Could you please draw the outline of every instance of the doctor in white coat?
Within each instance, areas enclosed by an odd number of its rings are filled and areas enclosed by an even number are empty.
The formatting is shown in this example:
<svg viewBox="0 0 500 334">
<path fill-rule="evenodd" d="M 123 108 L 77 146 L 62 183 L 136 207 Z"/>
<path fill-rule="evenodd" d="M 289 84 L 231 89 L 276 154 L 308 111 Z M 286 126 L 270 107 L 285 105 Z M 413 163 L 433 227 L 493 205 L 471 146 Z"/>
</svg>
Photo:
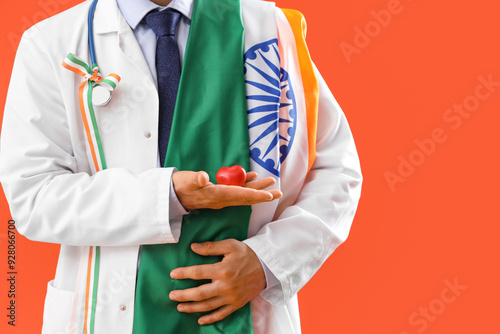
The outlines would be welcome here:
<svg viewBox="0 0 500 334">
<path fill-rule="evenodd" d="M 90 5 L 88 1 L 38 24 L 25 32 L 17 53 L 4 114 L 0 151 L 0 178 L 18 231 L 31 240 L 62 244 L 55 279 L 49 282 L 45 306 L 43 333 L 81 333 L 84 321 L 81 289 L 89 248 L 96 245 L 101 246 L 98 311 L 95 321 L 95 333 L 132 333 L 135 285 L 140 245 L 170 243 L 178 241 L 184 209 L 211 208 L 232 205 L 253 205 L 248 239 L 243 242 L 233 240 L 203 244 L 200 254 L 231 253 L 235 256 L 226 269 L 243 275 L 223 283 L 232 287 L 227 298 L 231 311 L 250 301 L 255 333 L 300 333 L 297 294 L 339 244 L 346 239 L 360 197 L 362 177 L 355 145 L 345 117 L 319 73 L 314 69 L 320 85 L 315 162 L 309 171 L 301 150 L 308 144 L 306 136 L 301 137 L 299 121 L 294 147 L 286 164 L 282 166 L 281 181 L 270 190 L 261 190 L 273 185 L 275 181 L 265 175 L 241 188 L 215 192 L 204 172 L 178 171 L 174 168 L 158 168 L 157 136 L 158 122 L 158 97 L 154 64 L 151 60 L 151 33 L 144 30 L 139 11 L 157 7 L 147 0 L 136 1 L 100 0 L 94 19 L 95 43 L 101 70 L 118 73 L 122 79 L 109 105 L 95 108 L 109 169 L 94 173 L 89 156 L 77 94 L 81 79 L 59 65 L 68 52 L 84 56 L 88 54 L 86 15 Z M 193 0 L 153 1 L 174 8 L 184 14 L 176 34 L 182 59 L 189 30 Z M 252 0 L 242 0 L 244 21 L 254 7 L 264 8 L 279 19 L 273 4 Z M 228 315 L 215 311 L 202 319 L 202 324 L 217 321 Z M 179 279 L 193 274 L 188 267 L 175 272 Z M 180 301 L 200 300 L 198 296 L 183 296 L 181 291 L 177 297 Z M 234 283 L 242 280 L 256 282 L 245 289 Z M 220 279 L 214 271 L 212 279 Z M 256 177 L 251 173 L 248 182 Z"/>
</svg>

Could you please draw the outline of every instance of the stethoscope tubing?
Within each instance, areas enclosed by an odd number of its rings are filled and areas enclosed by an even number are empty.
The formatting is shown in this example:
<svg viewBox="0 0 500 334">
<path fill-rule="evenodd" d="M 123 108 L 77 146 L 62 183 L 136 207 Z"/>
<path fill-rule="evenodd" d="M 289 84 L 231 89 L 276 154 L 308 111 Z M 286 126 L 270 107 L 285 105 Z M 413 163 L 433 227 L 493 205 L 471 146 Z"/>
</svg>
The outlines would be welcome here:
<svg viewBox="0 0 500 334">
<path fill-rule="evenodd" d="M 93 0 L 93 1 L 90 7 L 88 17 L 88 39 L 90 55 L 92 67 L 93 67 L 97 66 L 97 62 L 96 58 L 95 51 L 93 28 L 93 21 L 94 15 L 98 1 L 99 0 Z"/>
</svg>

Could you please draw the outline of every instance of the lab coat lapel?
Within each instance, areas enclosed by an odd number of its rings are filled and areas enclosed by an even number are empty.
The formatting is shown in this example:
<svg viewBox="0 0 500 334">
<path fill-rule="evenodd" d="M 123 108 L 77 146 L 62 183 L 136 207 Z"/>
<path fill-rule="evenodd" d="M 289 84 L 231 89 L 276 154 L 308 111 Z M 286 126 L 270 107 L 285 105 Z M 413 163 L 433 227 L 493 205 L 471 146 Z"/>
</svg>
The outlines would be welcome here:
<svg viewBox="0 0 500 334">
<path fill-rule="evenodd" d="M 94 27 L 96 50 L 99 50 L 98 45 L 103 47 L 107 44 L 114 44 L 118 43 L 120 49 L 133 65 L 140 69 L 147 78 L 154 82 L 148 66 L 141 49 L 132 30 L 121 13 L 117 5 L 116 0 L 99 0 L 94 18 Z"/>
<path fill-rule="evenodd" d="M 135 172 L 140 172 L 157 166 L 157 145 L 158 113 L 159 103 L 157 90 L 145 58 L 132 30 L 122 15 L 115 0 L 100 0 L 97 6 L 94 18 L 94 33 L 96 56 L 99 68 L 103 77 L 115 72 L 122 79 L 113 93 L 110 103 L 105 106 L 94 108 L 99 128 L 106 163 L 108 168 L 117 167 L 126 167 Z"/>
</svg>

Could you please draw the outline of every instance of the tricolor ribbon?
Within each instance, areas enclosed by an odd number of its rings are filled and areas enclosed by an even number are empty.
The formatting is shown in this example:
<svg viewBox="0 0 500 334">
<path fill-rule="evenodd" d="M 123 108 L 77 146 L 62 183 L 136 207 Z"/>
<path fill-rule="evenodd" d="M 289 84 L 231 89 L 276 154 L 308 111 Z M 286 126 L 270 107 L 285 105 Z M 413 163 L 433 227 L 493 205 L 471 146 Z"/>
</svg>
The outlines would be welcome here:
<svg viewBox="0 0 500 334">
<path fill-rule="evenodd" d="M 62 66 L 84 78 L 83 82 L 79 85 L 79 94 L 78 92 L 80 108 L 90 151 L 91 151 L 96 173 L 107 168 L 104 155 L 93 106 L 92 98 L 93 90 L 96 86 L 101 86 L 108 90 L 110 93 L 114 90 L 121 79 L 118 75 L 113 73 L 103 79 L 97 65 L 93 63 L 92 68 L 86 63 L 77 57 L 70 53 L 63 62 Z M 85 293 L 85 311 L 84 334 L 93 334 L 97 301 L 97 292 L 99 272 L 100 250 L 100 246 L 90 246 L 89 249 L 87 267 L 87 279 Z M 75 306 L 73 312 L 77 312 Z"/>
<path fill-rule="evenodd" d="M 105 78 L 102 77 L 96 64 L 93 64 L 92 68 L 86 63 L 77 57 L 70 53 L 63 62 L 62 66 L 71 71 L 83 77 L 84 81 L 80 84 L 79 91 L 79 96 L 80 108 L 89 146 L 94 164 L 95 172 L 106 169 L 106 164 L 103 151 L 92 101 L 92 96 L 93 88 L 97 86 L 101 86 L 111 92 L 114 90 L 121 79 L 118 75 L 113 73 Z"/>
</svg>

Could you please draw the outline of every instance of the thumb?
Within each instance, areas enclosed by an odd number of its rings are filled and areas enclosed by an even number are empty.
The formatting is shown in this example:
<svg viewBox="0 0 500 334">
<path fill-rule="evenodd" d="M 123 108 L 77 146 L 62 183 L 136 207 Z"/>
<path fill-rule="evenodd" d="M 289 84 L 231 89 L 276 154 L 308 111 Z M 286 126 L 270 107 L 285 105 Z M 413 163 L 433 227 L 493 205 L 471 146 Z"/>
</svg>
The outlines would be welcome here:
<svg viewBox="0 0 500 334">
<path fill-rule="evenodd" d="M 209 183 L 209 177 L 207 173 L 203 171 L 200 171 L 193 174 L 193 185 L 197 188 L 201 188 L 207 186 Z"/>
</svg>

